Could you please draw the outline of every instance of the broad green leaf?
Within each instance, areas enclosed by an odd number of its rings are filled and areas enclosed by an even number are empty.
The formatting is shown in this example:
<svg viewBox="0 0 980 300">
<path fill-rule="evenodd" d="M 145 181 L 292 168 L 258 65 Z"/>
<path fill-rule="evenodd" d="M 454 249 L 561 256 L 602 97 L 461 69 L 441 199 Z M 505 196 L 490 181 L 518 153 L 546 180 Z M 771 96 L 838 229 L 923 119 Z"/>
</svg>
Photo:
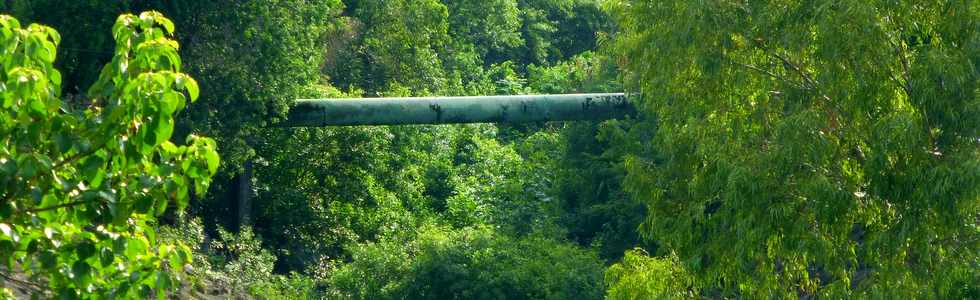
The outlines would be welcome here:
<svg viewBox="0 0 980 300">
<path fill-rule="evenodd" d="M 156 205 L 154 213 L 156 216 L 160 216 L 165 213 L 169 203 L 169 199 L 166 197 L 158 197 L 153 200 L 156 202 Z"/>
<path fill-rule="evenodd" d="M 43 60 L 49 63 L 53 63 L 55 61 L 57 54 L 56 47 L 55 43 L 47 42 L 42 43 L 44 50 L 43 54 L 41 56 Z M 56 84 L 60 84 L 60 77 L 59 80 Z"/>
<path fill-rule="evenodd" d="M 49 79 L 54 86 L 59 87 L 61 86 L 62 82 L 62 77 L 60 72 L 54 69 L 52 69 L 50 73 L 49 71 L 48 77 L 49 75 Z"/>
<path fill-rule="evenodd" d="M 102 248 L 100 252 L 99 259 L 100 262 L 103 267 L 112 267 L 113 265 L 114 260 L 115 256 L 111 248 Z"/>
<path fill-rule="evenodd" d="M 178 98 L 180 94 L 170 91 L 165 92 L 161 98 L 160 105 L 160 111 L 161 115 L 171 116 L 177 109 L 180 102 Z"/>
<path fill-rule="evenodd" d="M 105 161 L 100 151 L 94 155 L 89 156 L 82 161 L 81 168 L 80 170 L 84 180 L 94 181 L 98 175 L 98 173 L 102 171 L 105 167 Z M 90 184 L 94 187 L 100 186 L 98 184 L 92 183 Z"/>
<path fill-rule="evenodd" d="M 174 31 L 174 23 L 170 20 L 162 16 L 159 16 L 155 18 L 155 20 L 158 24 L 162 25 L 168 34 L 172 34 Z"/>
<path fill-rule="evenodd" d="M 88 285 L 91 274 L 92 269 L 88 263 L 83 260 L 78 260 L 73 263 L 71 268 L 73 277 L 75 282 L 81 286 Z"/>
<path fill-rule="evenodd" d="M 197 82 L 192 78 L 185 76 L 183 77 L 185 82 L 184 84 L 187 92 L 188 92 L 190 99 L 191 103 L 197 100 L 199 96 L 199 88 Z"/>
<path fill-rule="evenodd" d="M 133 260 L 138 259 L 138 258 L 147 254 L 147 246 L 146 242 L 139 238 L 129 239 L 126 243 L 125 254 L 128 259 Z"/>
<path fill-rule="evenodd" d="M 50 38 L 54 45 L 56 45 L 60 44 L 61 40 L 61 36 L 55 29 L 50 27 L 44 26 L 43 28 L 48 36 Z"/>
<path fill-rule="evenodd" d="M 84 259 L 92 256 L 96 254 L 96 249 L 95 245 L 88 241 L 83 241 L 78 244 L 76 249 L 76 253 L 80 259 Z"/>
<path fill-rule="evenodd" d="M 217 171 L 217 169 L 220 163 L 220 158 L 217 153 L 217 152 L 212 149 L 208 149 L 205 153 L 205 158 L 207 162 L 207 166 L 209 174 L 214 175 Z"/>
<path fill-rule="evenodd" d="M 39 98 L 34 98 L 29 100 L 29 106 L 32 112 L 36 113 L 38 116 L 45 117 L 47 116 L 47 108 L 43 100 Z"/>
<path fill-rule="evenodd" d="M 42 251 L 38 257 L 41 264 L 41 268 L 47 269 L 51 269 L 57 266 L 57 256 L 54 252 L 50 250 L 45 250 L 47 251 Z"/>
<path fill-rule="evenodd" d="M 132 200 L 134 201 L 133 205 L 134 212 L 143 214 L 150 213 L 154 206 L 154 198 L 147 196 L 140 196 Z"/>
<path fill-rule="evenodd" d="M 42 200 L 37 207 L 42 209 L 48 209 L 48 210 L 42 211 L 38 213 L 39 217 L 45 220 L 51 221 L 55 220 L 56 212 L 58 211 L 49 209 L 61 204 L 61 200 L 56 195 L 50 194 L 42 196 Z M 53 228 L 47 226 L 44 230 L 45 235 L 51 238 L 49 235 L 55 232 Z"/>
<path fill-rule="evenodd" d="M 155 129 L 155 145 L 158 145 L 170 139 L 174 128 L 174 122 L 173 118 L 168 113 L 167 115 L 161 114 L 158 119 L 157 126 Z"/>
</svg>

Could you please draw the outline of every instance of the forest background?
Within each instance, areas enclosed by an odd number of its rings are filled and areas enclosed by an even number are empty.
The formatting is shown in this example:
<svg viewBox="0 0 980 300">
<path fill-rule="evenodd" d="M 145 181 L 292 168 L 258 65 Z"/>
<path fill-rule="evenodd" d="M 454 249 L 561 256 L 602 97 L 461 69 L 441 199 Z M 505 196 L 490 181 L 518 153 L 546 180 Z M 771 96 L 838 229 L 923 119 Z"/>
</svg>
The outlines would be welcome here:
<svg viewBox="0 0 980 300">
<path fill-rule="evenodd" d="M 167 17 L 180 53 L 173 71 L 186 73 L 199 84 L 200 99 L 180 110 L 173 121 L 171 142 L 210 136 L 222 160 L 211 179 L 176 209 L 163 209 L 145 225 L 161 242 L 187 245 L 193 259 L 180 282 L 155 285 L 183 297 L 216 297 L 233 294 L 265 298 L 450 299 L 545 299 L 907 296 L 968 298 L 980 296 L 980 132 L 980 4 L 971 1 L 881 2 L 740 1 L 734 2 L 551 0 L 451 0 L 85 1 L 14 0 L 0 2 L 0 10 L 24 22 L 46 24 L 61 33 L 54 68 L 60 70 L 60 98 L 71 107 L 96 106 L 90 86 L 102 87 L 103 65 L 119 62 L 118 15 L 153 10 Z M 276 128 L 294 99 L 448 95 L 495 95 L 624 91 L 632 92 L 640 114 L 627 119 L 592 122 L 304 128 Z M 64 289 L 40 292 L 85 297 L 86 283 L 66 275 Z M 86 259 L 87 249 L 66 256 L 70 274 L 78 273 L 72 260 Z M 114 296 L 114 286 L 99 291 Z M 240 205 L 245 192 L 251 204 Z"/>
</svg>

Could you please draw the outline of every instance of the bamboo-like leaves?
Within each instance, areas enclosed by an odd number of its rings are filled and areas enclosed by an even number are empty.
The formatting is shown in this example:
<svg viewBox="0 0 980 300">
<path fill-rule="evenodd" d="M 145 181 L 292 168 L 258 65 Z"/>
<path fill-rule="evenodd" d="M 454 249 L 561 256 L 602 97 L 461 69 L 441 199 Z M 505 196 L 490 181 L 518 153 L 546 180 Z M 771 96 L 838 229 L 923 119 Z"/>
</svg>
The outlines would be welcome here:
<svg viewBox="0 0 980 300">
<path fill-rule="evenodd" d="M 977 143 L 980 72 L 977 68 L 980 10 L 966 2 L 850 2 L 846 5 L 808 1 L 693 2 L 689 1 L 608 1 L 609 10 L 618 18 L 622 30 L 611 47 L 620 55 L 628 86 L 643 96 L 639 105 L 650 118 L 658 121 L 654 139 L 641 147 L 652 150 L 629 159 L 626 188 L 638 199 L 647 203 L 650 215 L 641 231 L 680 257 L 704 291 L 711 291 L 720 297 L 775 298 L 813 297 L 842 298 L 970 298 L 976 291 L 979 231 L 976 217 L 980 208 L 980 169 L 959 169 L 980 163 Z M 953 249 L 974 249 L 954 256 L 947 251 Z"/>
</svg>

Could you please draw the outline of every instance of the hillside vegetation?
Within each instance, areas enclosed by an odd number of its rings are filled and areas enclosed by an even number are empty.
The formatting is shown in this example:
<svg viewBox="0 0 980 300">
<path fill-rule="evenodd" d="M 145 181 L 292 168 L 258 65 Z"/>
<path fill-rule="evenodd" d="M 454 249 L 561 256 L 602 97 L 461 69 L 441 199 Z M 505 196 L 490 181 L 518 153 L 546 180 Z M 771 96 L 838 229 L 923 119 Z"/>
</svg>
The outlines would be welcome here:
<svg viewBox="0 0 980 300">
<path fill-rule="evenodd" d="M 967 299 L 980 297 L 980 1 L 952 1 L 381 0 L 97 1 L 13 0 L 0 2 L 0 278 L 5 298 L 103 299 L 107 298 L 410 299 L 916 298 Z M 540 123 L 280 128 L 294 99 L 587 93 L 626 92 L 639 113 L 619 120 Z"/>
</svg>

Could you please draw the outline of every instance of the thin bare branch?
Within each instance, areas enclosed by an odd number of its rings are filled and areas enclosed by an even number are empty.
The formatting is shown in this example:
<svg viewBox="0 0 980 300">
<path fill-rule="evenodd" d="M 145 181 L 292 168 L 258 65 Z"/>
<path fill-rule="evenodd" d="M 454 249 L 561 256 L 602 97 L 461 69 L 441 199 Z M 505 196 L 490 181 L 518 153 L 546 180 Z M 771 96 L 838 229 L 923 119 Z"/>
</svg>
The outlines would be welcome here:
<svg viewBox="0 0 980 300">
<path fill-rule="evenodd" d="M 797 82 L 794 82 L 781 76 L 775 74 L 767 70 L 751 65 L 738 62 L 731 60 L 728 61 L 734 65 L 739 66 L 755 71 L 773 78 L 783 82 L 794 86 L 800 89 L 810 89 Z"/>
<path fill-rule="evenodd" d="M 82 200 L 74 201 L 57 205 L 39 208 L 29 209 L 23 210 L 23 212 L 27 212 L 34 213 L 47 211 L 70 207 L 87 204 L 90 203 L 97 202 L 100 200 L 94 199 L 90 200 Z"/>
</svg>

